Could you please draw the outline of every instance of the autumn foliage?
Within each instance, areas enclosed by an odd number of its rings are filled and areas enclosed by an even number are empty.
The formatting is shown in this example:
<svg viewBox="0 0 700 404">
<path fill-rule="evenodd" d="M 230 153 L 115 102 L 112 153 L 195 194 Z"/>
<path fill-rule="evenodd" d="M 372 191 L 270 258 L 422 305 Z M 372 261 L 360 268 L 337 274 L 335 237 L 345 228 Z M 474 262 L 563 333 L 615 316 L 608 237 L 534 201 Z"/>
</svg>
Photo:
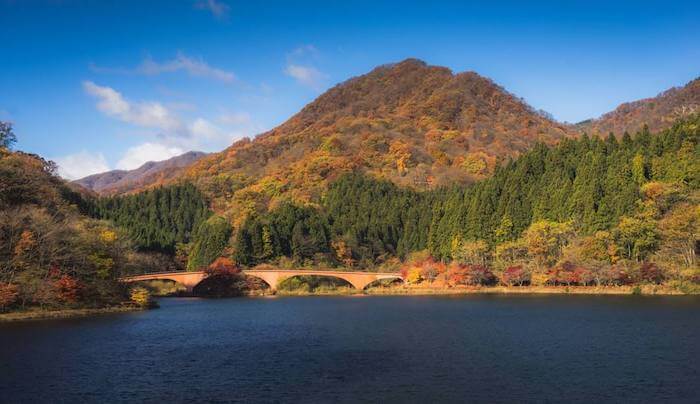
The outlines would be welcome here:
<svg viewBox="0 0 700 404">
<path fill-rule="evenodd" d="M 205 269 L 205 273 L 209 276 L 222 277 L 231 277 L 239 275 L 241 271 L 239 267 L 235 265 L 233 261 L 226 257 L 220 257 L 215 260 Z"/>
<path fill-rule="evenodd" d="M 344 173 L 361 170 L 401 185 L 427 189 L 454 183 L 468 183 L 492 174 L 498 158 L 516 156 L 537 142 L 553 143 L 576 132 L 538 112 L 488 79 L 473 72 L 455 73 L 444 67 L 430 66 L 419 60 L 408 59 L 399 63 L 381 66 L 364 75 L 353 78 L 327 91 L 283 124 L 254 138 L 236 142 L 224 151 L 206 156 L 189 167 L 182 177 L 194 183 L 210 198 L 217 213 L 230 212 L 243 219 L 254 213 L 270 209 L 284 199 L 304 204 L 317 200 L 332 182 Z"/>
<path fill-rule="evenodd" d="M 68 275 L 64 274 L 54 281 L 54 287 L 56 291 L 58 299 L 65 303 L 76 303 L 80 298 L 83 287 L 80 282 L 76 279 Z"/>
<path fill-rule="evenodd" d="M 110 224 L 90 218 L 88 214 L 91 210 L 91 197 L 78 191 L 57 176 L 56 165 L 35 155 L 19 152 L 13 152 L 0 148 L 0 308 L 20 309 L 34 307 L 55 309 L 85 307 L 100 307 L 119 303 L 127 298 L 126 291 L 117 280 L 129 267 L 138 254 L 132 249 L 128 238 L 119 236 L 120 231 Z"/>
<path fill-rule="evenodd" d="M 0 310 L 4 309 L 12 305 L 17 299 L 19 295 L 19 291 L 17 286 L 9 283 L 0 283 Z"/>
</svg>

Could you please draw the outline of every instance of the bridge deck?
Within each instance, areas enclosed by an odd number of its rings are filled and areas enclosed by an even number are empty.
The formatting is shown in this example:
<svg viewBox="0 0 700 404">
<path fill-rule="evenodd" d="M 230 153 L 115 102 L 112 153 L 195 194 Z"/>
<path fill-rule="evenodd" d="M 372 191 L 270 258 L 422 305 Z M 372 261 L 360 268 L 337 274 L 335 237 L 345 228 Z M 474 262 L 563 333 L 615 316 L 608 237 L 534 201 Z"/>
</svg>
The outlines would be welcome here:
<svg viewBox="0 0 700 404">
<path fill-rule="evenodd" d="M 272 290 L 276 290 L 278 284 L 285 279 L 295 276 L 302 276 L 306 275 L 319 276 L 326 276 L 338 278 L 345 280 L 357 289 L 363 289 L 369 284 L 377 280 L 397 278 L 404 279 L 399 273 L 366 272 L 358 271 L 338 271 L 316 270 L 268 269 L 251 269 L 242 271 L 243 274 L 259 278 L 266 282 Z M 121 282 L 133 282 L 149 280 L 168 279 L 183 284 L 191 292 L 197 284 L 198 284 L 208 276 L 204 271 L 194 271 L 192 272 L 182 271 L 176 272 L 161 272 L 130 276 L 121 278 Z"/>
</svg>

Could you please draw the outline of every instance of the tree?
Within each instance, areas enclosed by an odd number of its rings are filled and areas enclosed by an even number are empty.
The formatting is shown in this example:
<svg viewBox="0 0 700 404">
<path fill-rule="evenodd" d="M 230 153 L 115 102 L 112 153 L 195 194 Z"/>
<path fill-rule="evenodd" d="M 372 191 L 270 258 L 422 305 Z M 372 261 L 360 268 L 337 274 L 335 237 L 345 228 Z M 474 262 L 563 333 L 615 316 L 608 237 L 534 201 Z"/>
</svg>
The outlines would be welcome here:
<svg viewBox="0 0 700 404">
<path fill-rule="evenodd" d="M 134 303 L 140 307 L 145 308 L 149 307 L 153 304 L 150 293 L 147 288 L 141 287 L 135 287 L 130 290 L 130 300 Z"/>
<path fill-rule="evenodd" d="M 14 144 L 16 143 L 17 139 L 14 133 L 12 123 L 0 121 L 0 148 L 11 149 Z"/>
<path fill-rule="evenodd" d="M 530 279 L 528 272 L 522 265 L 517 265 L 515 266 L 510 266 L 504 269 L 501 275 L 500 279 L 503 284 L 507 286 L 513 286 L 515 285 L 522 286 L 527 283 L 529 283 Z"/>
<path fill-rule="evenodd" d="M 636 182 L 639 186 L 643 185 L 647 180 L 646 169 L 645 164 L 644 157 L 641 153 L 637 153 L 632 160 L 632 171 L 633 177 Z"/>
<path fill-rule="evenodd" d="M 448 282 L 453 285 L 482 285 L 486 286 L 495 284 L 497 279 L 488 267 L 477 265 L 464 265 L 456 263 L 452 263 L 449 267 L 447 273 Z"/>
<path fill-rule="evenodd" d="M 76 303 L 81 297 L 83 287 L 77 279 L 65 274 L 60 276 L 56 281 L 55 279 L 54 285 L 58 299 L 59 299 L 65 303 Z"/>
<path fill-rule="evenodd" d="M 220 257 L 222 253 L 228 244 L 232 229 L 227 220 L 219 216 L 213 216 L 201 224 L 197 230 L 194 238 L 194 242 L 187 266 L 188 270 L 196 270 L 209 266 L 216 258 Z"/>
<path fill-rule="evenodd" d="M 637 215 L 633 216 L 626 216 L 622 217 L 617 227 L 615 228 L 614 233 L 616 244 L 620 246 L 621 252 L 624 257 L 638 261 L 642 261 L 648 256 L 657 248 L 659 241 L 659 236 L 655 222 L 649 215 Z"/>
<path fill-rule="evenodd" d="M 503 216 L 498 227 L 495 232 L 495 238 L 496 242 L 501 243 L 511 239 L 513 230 L 513 224 L 511 220 L 508 216 Z"/>
<path fill-rule="evenodd" d="M 563 249 L 568 243 L 574 234 L 571 223 L 562 223 L 545 220 L 534 222 L 523 234 L 523 240 L 528 252 L 528 255 L 536 262 L 537 266 L 541 269 L 554 264 L 560 257 Z"/>
<path fill-rule="evenodd" d="M 460 263 L 470 265 L 477 265 L 486 266 L 490 260 L 490 249 L 487 243 L 483 240 L 469 241 L 462 241 L 460 237 L 456 237 L 453 243 L 452 254 L 452 259 Z"/>
<path fill-rule="evenodd" d="M 205 272 L 210 276 L 231 276 L 239 274 L 242 271 L 235 264 L 232 260 L 226 257 L 219 257 L 212 262 L 206 269 Z"/>
<path fill-rule="evenodd" d="M 469 274 L 469 270 L 468 266 L 455 262 L 451 262 L 449 266 L 447 272 L 447 281 L 449 284 L 454 286 L 459 285 L 465 285 L 469 284 L 470 280 Z"/>
<path fill-rule="evenodd" d="M 694 206 L 686 203 L 682 203 L 676 207 L 660 220 L 659 225 L 660 234 L 662 242 L 658 254 L 664 261 L 675 264 L 679 267 L 688 268 L 695 268 L 697 264 L 696 250 L 700 244 L 700 206 Z"/>
<path fill-rule="evenodd" d="M 12 305 L 17 299 L 19 295 L 18 287 L 10 283 L 0 283 L 0 310 L 4 309 Z"/>
<path fill-rule="evenodd" d="M 496 246 L 494 255 L 495 259 L 495 263 L 498 268 L 502 268 L 517 266 L 524 266 L 528 259 L 527 255 L 528 253 L 527 246 L 522 239 L 505 242 Z"/>
</svg>

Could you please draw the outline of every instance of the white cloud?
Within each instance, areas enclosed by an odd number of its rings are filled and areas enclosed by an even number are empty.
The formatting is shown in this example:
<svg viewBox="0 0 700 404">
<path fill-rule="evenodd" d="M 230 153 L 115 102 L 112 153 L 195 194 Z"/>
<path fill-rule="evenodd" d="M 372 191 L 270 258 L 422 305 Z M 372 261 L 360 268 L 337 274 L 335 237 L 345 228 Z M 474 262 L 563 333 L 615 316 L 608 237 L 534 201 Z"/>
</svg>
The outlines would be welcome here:
<svg viewBox="0 0 700 404">
<path fill-rule="evenodd" d="M 162 161 L 182 154 L 186 151 L 177 147 L 163 145 L 163 144 L 147 142 L 137 146 L 129 148 L 121 159 L 117 163 L 116 168 L 124 170 L 129 170 L 137 168 L 149 161 Z"/>
<path fill-rule="evenodd" d="M 189 126 L 190 133 L 196 138 L 211 139 L 215 139 L 221 135 L 221 130 L 216 126 L 210 122 L 202 118 L 198 118 Z"/>
<path fill-rule="evenodd" d="M 315 46 L 311 44 L 306 44 L 308 45 L 303 45 L 298 47 L 293 50 L 288 54 L 288 58 L 296 58 L 308 56 L 315 57 L 319 54 L 318 50 Z"/>
<path fill-rule="evenodd" d="M 252 122 L 251 116 L 246 112 L 235 112 L 231 113 L 227 113 L 221 114 L 218 118 L 218 122 L 229 125 L 250 125 Z"/>
<path fill-rule="evenodd" d="M 236 76 L 233 72 L 211 66 L 201 58 L 195 58 L 188 56 L 182 52 L 178 52 L 174 58 L 160 62 L 153 60 L 149 55 L 144 59 L 140 65 L 134 68 L 108 67 L 103 67 L 90 63 L 89 68 L 96 73 L 115 74 L 127 74 L 156 75 L 181 71 L 185 72 L 191 76 L 207 78 L 227 83 L 232 83 L 237 80 Z"/>
<path fill-rule="evenodd" d="M 132 103 L 128 101 L 117 91 L 112 88 L 100 86 L 90 81 L 84 81 L 83 86 L 87 93 L 98 99 L 97 108 L 105 114 L 126 122 L 145 127 L 156 128 L 167 131 L 174 132 L 181 130 L 183 126 L 181 121 L 164 106 L 157 102 L 152 102 Z"/>
<path fill-rule="evenodd" d="M 296 48 L 287 54 L 287 64 L 284 73 L 293 78 L 299 83 L 315 90 L 320 90 L 328 76 L 312 65 L 316 62 L 320 53 L 316 47 L 310 44 L 306 44 Z"/>
<path fill-rule="evenodd" d="M 105 172 L 110 170 L 108 163 L 102 153 L 92 154 L 84 150 L 78 153 L 55 158 L 53 159 L 58 166 L 58 172 L 61 177 L 71 180 L 82 178 L 93 174 Z"/>
<path fill-rule="evenodd" d="M 151 75 L 181 71 L 185 71 L 191 76 L 208 78 L 213 79 L 227 83 L 231 83 L 235 81 L 236 77 L 234 73 L 210 66 L 202 58 L 196 59 L 187 56 L 179 51 L 174 59 L 160 63 L 155 61 L 149 57 L 145 59 L 137 71 L 142 74 Z"/>
<path fill-rule="evenodd" d="M 199 117 L 188 126 L 188 130 L 191 136 L 188 140 L 182 140 L 179 144 L 190 150 L 203 150 L 208 151 L 219 149 L 223 146 L 228 146 L 234 141 L 246 136 L 251 136 L 254 129 L 252 123 L 238 124 L 231 124 L 225 128 L 220 127 L 207 120 Z"/>
<path fill-rule="evenodd" d="M 289 64 L 285 69 L 285 73 L 298 81 L 299 83 L 317 90 L 321 88 L 321 87 L 327 76 L 312 66 L 305 66 L 293 64 Z"/>
<path fill-rule="evenodd" d="M 208 10 L 215 17 L 219 19 L 223 19 L 227 17 L 230 10 L 230 7 L 225 3 L 221 1 L 217 0 L 200 0 L 195 3 L 195 7 L 202 9 Z"/>
<path fill-rule="evenodd" d="M 87 94 L 97 98 L 97 109 L 108 116 L 139 127 L 157 129 L 156 133 L 149 131 L 138 131 L 139 136 L 150 137 L 145 143 L 129 148 L 116 165 L 119 169 L 134 169 L 146 162 L 164 160 L 191 150 L 208 151 L 218 151 L 228 146 L 235 140 L 261 132 L 261 128 L 254 124 L 249 114 L 243 111 L 222 114 L 216 120 L 216 124 L 202 117 L 195 117 L 185 120 L 176 113 L 174 108 L 169 108 L 158 102 L 134 102 L 129 100 L 113 88 L 98 85 L 90 81 L 86 81 L 82 84 Z M 188 106 L 195 110 L 195 106 Z"/>
</svg>

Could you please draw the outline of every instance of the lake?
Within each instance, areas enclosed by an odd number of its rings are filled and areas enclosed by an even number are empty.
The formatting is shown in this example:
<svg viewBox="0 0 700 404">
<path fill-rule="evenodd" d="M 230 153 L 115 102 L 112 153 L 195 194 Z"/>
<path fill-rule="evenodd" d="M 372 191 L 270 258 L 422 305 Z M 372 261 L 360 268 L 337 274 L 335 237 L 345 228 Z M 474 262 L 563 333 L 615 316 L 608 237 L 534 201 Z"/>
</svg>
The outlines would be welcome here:
<svg viewBox="0 0 700 404">
<path fill-rule="evenodd" d="M 471 295 L 430 297 L 406 296 L 293 297 L 220 299 L 170 298 L 160 300 L 161 309 L 80 319 L 0 324 L 0 402 L 184 402 L 188 401 L 305 402 L 474 402 L 588 401 L 700 402 L 700 297 Z"/>
</svg>

